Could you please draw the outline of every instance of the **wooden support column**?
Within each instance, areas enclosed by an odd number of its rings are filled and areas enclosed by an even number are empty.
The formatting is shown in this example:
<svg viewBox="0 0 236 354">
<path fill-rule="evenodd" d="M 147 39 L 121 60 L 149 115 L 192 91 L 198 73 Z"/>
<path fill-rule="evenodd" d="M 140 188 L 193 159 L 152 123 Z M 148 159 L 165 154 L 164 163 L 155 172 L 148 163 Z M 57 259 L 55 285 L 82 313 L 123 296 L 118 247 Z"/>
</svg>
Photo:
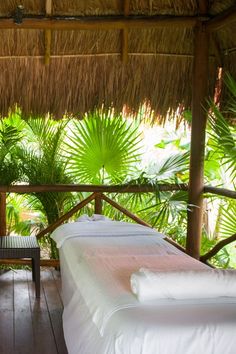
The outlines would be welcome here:
<svg viewBox="0 0 236 354">
<path fill-rule="evenodd" d="M 6 193 L 2 192 L 0 194 L 0 236 L 6 236 Z"/>
<path fill-rule="evenodd" d="M 101 193 L 96 193 L 95 200 L 95 214 L 102 214 L 102 204 Z"/>
<path fill-rule="evenodd" d="M 52 32 L 50 29 L 46 29 L 45 32 L 45 65 L 47 65 L 50 63 L 51 47 L 51 42 Z M 46 16 L 46 17 L 50 17 L 52 13 L 52 0 L 46 0 L 45 4 Z"/>
<path fill-rule="evenodd" d="M 197 259 L 200 257 L 200 251 L 202 227 L 203 201 L 204 178 L 203 180 L 204 169 L 205 135 L 207 114 L 206 103 L 208 83 L 209 37 L 205 27 L 201 22 L 195 29 L 195 39 L 193 77 L 192 100 L 192 119 L 191 142 L 190 170 L 189 191 L 188 203 L 193 206 L 189 207 L 192 209 L 188 212 L 188 226 L 187 233 L 186 250 L 188 254 Z"/>
<path fill-rule="evenodd" d="M 122 61 L 123 63 L 127 63 L 128 59 L 128 29 L 126 28 L 125 27 L 122 31 Z M 124 16 L 127 17 L 128 17 L 129 13 L 130 0 L 124 0 Z"/>
</svg>

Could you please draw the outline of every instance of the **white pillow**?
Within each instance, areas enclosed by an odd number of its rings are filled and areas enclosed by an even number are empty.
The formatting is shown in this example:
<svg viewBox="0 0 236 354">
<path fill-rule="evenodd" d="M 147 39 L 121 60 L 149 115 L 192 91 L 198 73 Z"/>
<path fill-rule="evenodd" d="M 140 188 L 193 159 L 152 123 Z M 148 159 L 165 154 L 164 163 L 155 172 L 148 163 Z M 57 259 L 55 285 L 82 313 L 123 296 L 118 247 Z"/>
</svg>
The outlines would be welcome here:
<svg viewBox="0 0 236 354">
<path fill-rule="evenodd" d="M 109 218 L 103 215 L 99 214 L 94 214 L 91 216 L 87 216 L 89 215 L 85 214 L 81 216 L 74 221 L 77 222 L 83 222 L 100 221 L 104 221 L 108 222 L 107 221 L 111 222 L 113 221 Z"/>
</svg>

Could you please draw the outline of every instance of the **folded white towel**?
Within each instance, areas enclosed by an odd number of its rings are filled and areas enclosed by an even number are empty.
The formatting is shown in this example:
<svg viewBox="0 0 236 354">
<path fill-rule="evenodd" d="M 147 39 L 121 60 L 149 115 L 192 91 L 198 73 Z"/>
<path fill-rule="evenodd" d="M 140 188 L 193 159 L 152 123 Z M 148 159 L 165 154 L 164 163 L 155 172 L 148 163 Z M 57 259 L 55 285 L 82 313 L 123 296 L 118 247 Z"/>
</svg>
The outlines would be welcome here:
<svg viewBox="0 0 236 354">
<path fill-rule="evenodd" d="M 79 222 L 85 222 L 89 221 L 87 222 L 94 221 L 112 221 L 111 219 L 103 215 L 98 214 L 94 214 L 91 216 L 86 215 L 88 214 L 84 214 L 82 215 L 74 221 Z"/>
<path fill-rule="evenodd" d="M 236 270 L 221 270 L 211 269 L 207 270 L 171 271 L 153 271 L 143 268 L 140 269 L 140 270 L 132 274 L 130 279 L 132 292 L 135 294 L 140 302 L 148 301 L 167 298 L 174 299 L 198 299 L 222 297 L 236 297 Z"/>
</svg>

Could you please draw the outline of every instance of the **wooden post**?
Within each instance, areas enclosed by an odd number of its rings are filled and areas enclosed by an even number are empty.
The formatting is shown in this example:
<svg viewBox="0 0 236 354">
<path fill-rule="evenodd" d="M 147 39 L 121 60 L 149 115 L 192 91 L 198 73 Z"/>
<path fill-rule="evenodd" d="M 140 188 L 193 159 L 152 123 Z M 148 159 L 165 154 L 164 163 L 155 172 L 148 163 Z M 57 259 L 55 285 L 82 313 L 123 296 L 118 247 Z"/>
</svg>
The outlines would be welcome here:
<svg viewBox="0 0 236 354">
<path fill-rule="evenodd" d="M 0 236 L 6 236 L 6 193 L 2 192 L 0 194 Z"/>
<path fill-rule="evenodd" d="M 195 29 L 195 40 L 194 57 L 193 78 L 192 101 L 192 119 L 191 142 L 190 169 L 189 192 L 188 202 L 191 206 L 191 211 L 188 211 L 188 224 L 186 246 L 186 250 L 188 254 L 197 259 L 199 259 L 200 255 L 201 235 L 202 231 L 203 197 L 204 182 L 203 178 L 204 170 L 205 134 L 207 114 L 206 106 L 206 102 L 208 83 L 209 37 L 205 27 L 201 22 Z"/>
<path fill-rule="evenodd" d="M 101 193 L 96 193 L 95 200 L 95 214 L 102 214 L 102 204 Z"/>
</svg>

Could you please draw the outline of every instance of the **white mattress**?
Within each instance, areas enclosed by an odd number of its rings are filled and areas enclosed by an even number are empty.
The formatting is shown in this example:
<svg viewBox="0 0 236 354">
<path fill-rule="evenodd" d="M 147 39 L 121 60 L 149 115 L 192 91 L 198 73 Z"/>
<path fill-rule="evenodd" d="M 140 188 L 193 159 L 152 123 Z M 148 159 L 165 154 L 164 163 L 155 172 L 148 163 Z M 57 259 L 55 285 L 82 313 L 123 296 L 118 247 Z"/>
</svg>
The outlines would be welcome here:
<svg viewBox="0 0 236 354">
<path fill-rule="evenodd" d="M 130 290 L 129 280 L 131 273 L 142 267 L 160 269 L 202 269 L 207 267 L 184 254 L 157 235 L 142 236 L 142 234 L 123 237 L 122 229 L 112 236 L 102 236 L 99 232 L 99 224 L 88 237 L 88 229 L 86 225 L 86 237 L 83 233 L 83 222 L 76 225 L 69 224 L 55 232 L 61 240 L 62 233 L 69 235 L 64 243 L 60 241 L 61 246 L 60 251 L 64 305 L 63 322 L 65 338 L 69 354 L 200 354 L 235 354 L 236 340 L 235 336 L 236 324 L 236 308 L 235 299 L 215 299 L 183 301 L 163 300 L 143 304 L 139 302 Z M 100 236 L 91 235 L 97 231 Z M 78 227 L 78 238 L 75 234 Z"/>
</svg>

